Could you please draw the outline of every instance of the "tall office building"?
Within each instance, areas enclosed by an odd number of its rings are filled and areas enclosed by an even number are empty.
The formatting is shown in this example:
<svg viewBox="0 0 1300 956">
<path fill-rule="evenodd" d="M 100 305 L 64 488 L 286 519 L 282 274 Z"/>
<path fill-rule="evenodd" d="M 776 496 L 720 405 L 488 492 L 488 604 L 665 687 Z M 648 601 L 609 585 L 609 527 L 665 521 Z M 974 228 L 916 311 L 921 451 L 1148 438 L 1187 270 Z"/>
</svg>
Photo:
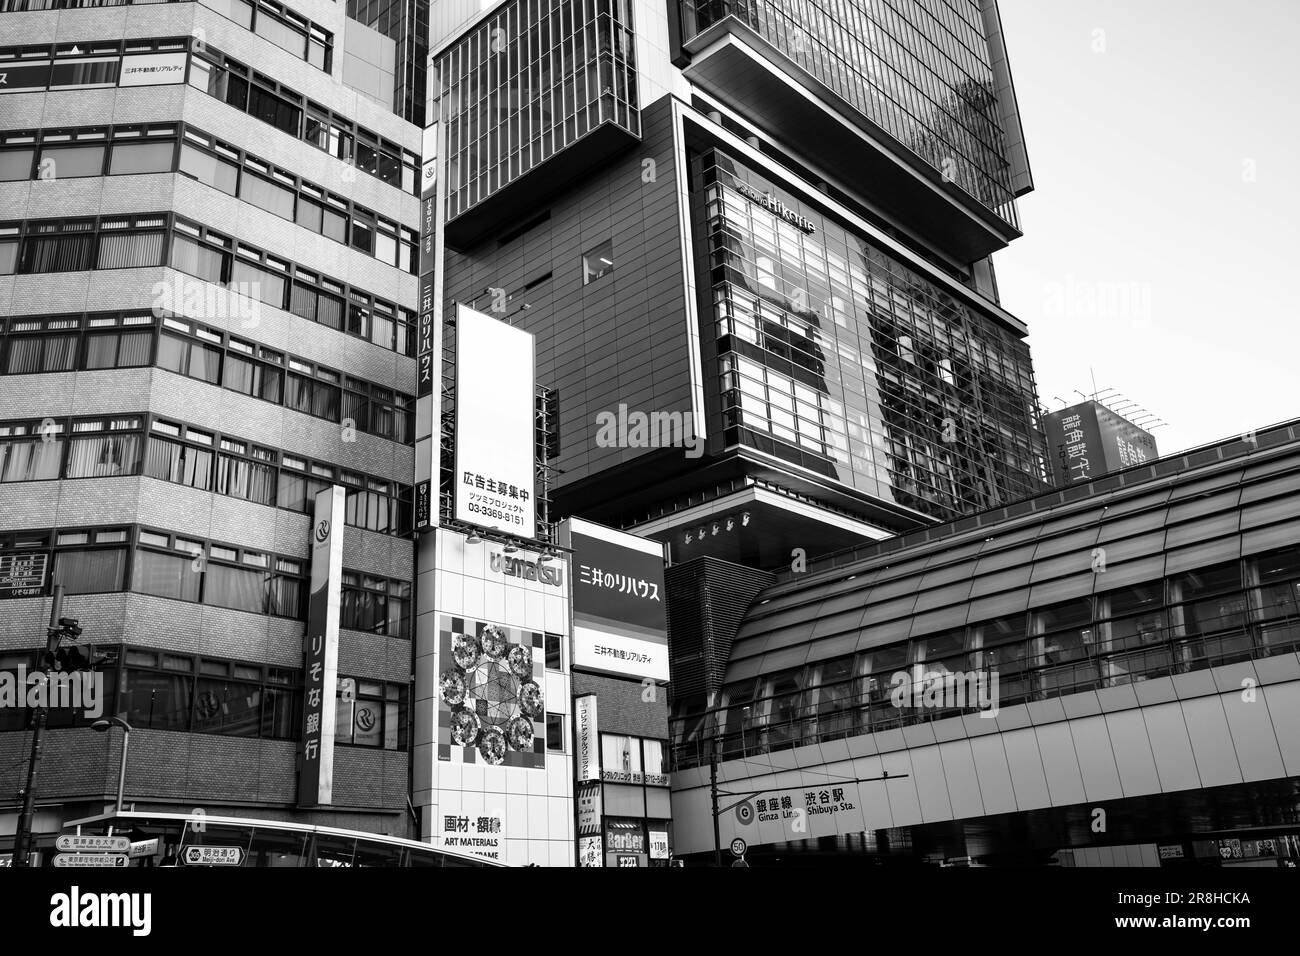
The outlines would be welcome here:
<svg viewBox="0 0 1300 956">
<path fill-rule="evenodd" d="M 410 530 L 420 127 L 395 112 L 413 82 L 390 21 L 371 29 L 349 5 L 319 0 L 208 0 L 167 4 L 6 0 L 0 11 L 0 273 L 0 670 L 11 676 L 34 665 L 43 649 L 54 584 L 63 588 L 62 614 L 81 623 L 80 654 L 92 642 L 104 685 L 103 716 L 120 715 L 132 726 L 124 797 L 139 810 L 266 817 L 405 835 L 412 832 L 407 754 L 414 552 Z M 91 733 L 86 710 L 51 710 L 35 793 L 38 848 L 69 819 L 101 812 L 116 790 L 123 735 Z M 0 708 L 0 831 L 12 835 L 31 737 L 30 709 Z"/>
<path fill-rule="evenodd" d="M 555 390 L 558 412 L 555 506 L 666 540 L 677 563 L 705 555 L 766 567 L 789 563 L 793 547 L 813 554 L 1005 503 L 1041 489 L 1045 462 L 1024 325 L 999 306 L 989 255 L 1019 235 L 1014 198 L 1032 187 L 994 2 L 843 5 L 711 2 L 504 2 L 485 12 L 464 0 L 433 10 L 430 95 L 442 138 L 445 181 L 445 297 L 504 315 L 538 336 L 539 379 Z"/>
<path fill-rule="evenodd" d="M 537 379 L 552 390 L 555 514 L 581 516 L 666 542 L 673 566 L 666 575 L 676 735 L 694 733 L 720 690 L 730 645 L 746 608 L 772 569 L 794 567 L 821 554 L 1008 504 L 1043 490 L 1046 461 L 1024 324 L 1000 306 L 990 255 L 1020 235 L 1014 200 L 1033 188 L 995 0 L 784 3 L 777 0 L 508 0 L 484 10 L 470 0 L 436 4 L 431 15 L 429 92 L 436 149 L 442 268 L 434 297 L 494 313 L 537 337 Z"/>
</svg>

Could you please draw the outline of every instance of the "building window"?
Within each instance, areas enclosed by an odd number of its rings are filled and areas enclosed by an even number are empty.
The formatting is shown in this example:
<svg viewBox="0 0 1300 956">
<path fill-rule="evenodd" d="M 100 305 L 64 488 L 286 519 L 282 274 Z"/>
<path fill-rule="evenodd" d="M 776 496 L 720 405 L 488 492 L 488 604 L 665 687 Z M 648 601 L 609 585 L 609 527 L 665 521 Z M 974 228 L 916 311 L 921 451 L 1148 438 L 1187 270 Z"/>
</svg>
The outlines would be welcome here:
<svg viewBox="0 0 1300 956">
<path fill-rule="evenodd" d="M 561 635 L 547 632 L 544 637 L 545 667 L 552 670 L 563 670 Z"/>
<path fill-rule="evenodd" d="M 43 480 L 58 477 L 63 453 L 64 441 L 62 425 L 57 424 L 42 431 L 41 423 L 0 426 L 0 482 L 14 482 Z"/>
<path fill-rule="evenodd" d="M 345 628 L 405 638 L 409 637 L 410 583 L 345 570 L 343 576 L 340 625 Z"/>
<path fill-rule="evenodd" d="M 584 285 L 588 284 L 597 280 L 612 272 L 614 267 L 613 256 L 613 239 L 605 241 L 583 255 Z"/>
<path fill-rule="evenodd" d="M 564 751 L 564 734 L 563 730 L 564 718 L 561 714 L 546 713 L 546 746 L 548 751 L 559 752 Z"/>
<path fill-rule="evenodd" d="M 404 685 L 349 678 L 344 679 L 350 680 L 355 691 L 353 700 L 345 700 L 340 696 L 336 698 L 335 742 L 357 746 L 391 750 L 401 750 L 406 748 L 407 700 L 409 695 Z"/>
<path fill-rule="evenodd" d="M 642 759 L 640 740 L 633 736 L 601 733 L 602 779 L 613 782 L 639 784 L 643 782 Z"/>
</svg>

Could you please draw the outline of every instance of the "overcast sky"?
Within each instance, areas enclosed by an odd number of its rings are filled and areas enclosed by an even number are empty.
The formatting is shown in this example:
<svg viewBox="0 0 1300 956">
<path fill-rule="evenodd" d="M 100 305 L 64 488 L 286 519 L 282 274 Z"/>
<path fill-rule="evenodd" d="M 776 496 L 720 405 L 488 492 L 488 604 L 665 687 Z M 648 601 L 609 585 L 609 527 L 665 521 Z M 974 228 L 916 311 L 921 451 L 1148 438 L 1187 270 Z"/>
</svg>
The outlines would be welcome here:
<svg viewBox="0 0 1300 956">
<path fill-rule="evenodd" d="M 1028 324 L 1040 399 L 1051 409 L 1081 400 L 1074 390 L 1114 387 L 1170 424 L 1154 431 L 1162 455 L 1300 415 L 1300 59 L 1295 48 L 1300 22 L 1300 0 L 999 0 L 1035 187 L 1019 204 L 1024 236 L 994 258 L 1003 305 Z"/>
</svg>

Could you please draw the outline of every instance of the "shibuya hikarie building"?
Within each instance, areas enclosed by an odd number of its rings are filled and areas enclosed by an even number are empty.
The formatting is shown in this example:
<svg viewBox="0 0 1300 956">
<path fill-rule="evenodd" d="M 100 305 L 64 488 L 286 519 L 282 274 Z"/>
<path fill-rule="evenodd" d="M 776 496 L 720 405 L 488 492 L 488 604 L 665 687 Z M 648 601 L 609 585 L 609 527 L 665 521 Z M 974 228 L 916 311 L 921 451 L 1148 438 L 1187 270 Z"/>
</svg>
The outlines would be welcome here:
<svg viewBox="0 0 1300 956">
<path fill-rule="evenodd" d="M 990 256 L 1020 235 L 1015 200 L 1033 187 L 994 0 L 825 4 L 675 0 L 512 1 L 491 5 L 461 0 L 436 5 L 431 16 L 426 180 L 438 188 L 424 218 L 439 222 L 441 272 L 427 293 L 439 310 L 469 305 L 535 336 L 538 379 L 546 385 L 552 509 L 662 541 L 672 562 L 666 577 L 676 737 L 699 734 L 721 685 L 731 641 L 750 602 L 776 568 L 791 568 L 822 554 L 1002 506 L 1044 490 L 1046 460 L 1024 323 L 1001 307 Z"/>
</svg>

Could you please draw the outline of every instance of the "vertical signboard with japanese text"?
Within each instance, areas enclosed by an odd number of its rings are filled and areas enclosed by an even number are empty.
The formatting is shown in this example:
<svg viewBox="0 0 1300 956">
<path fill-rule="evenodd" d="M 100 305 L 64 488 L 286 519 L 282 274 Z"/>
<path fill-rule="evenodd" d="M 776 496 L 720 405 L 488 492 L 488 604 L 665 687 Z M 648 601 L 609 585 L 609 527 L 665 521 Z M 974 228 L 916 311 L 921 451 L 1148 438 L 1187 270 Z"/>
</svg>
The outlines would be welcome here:
<svg viewBox="0 0 1300 956">
<path fill-rule="evenodd" d="M 1059 488 L 1101 477 L 1106 474 L 1142 464 L 1157 457 L 1156 443 L 1151 434 L 1097 402 L 1089 401 L 1048 414 L 1043 419 L 1049 451 L 1049 457 L 1055 483 Z"/>
<path fill-rule="evenodd" d="M 598 732 L 597 699 L 596 694 L 587 694 L 575 699 L 575 750 L 576 780 L 580 783 L 600 779 L 599 741 Z"/>
<path fill-rule="evenodd" d="M 435 121 L 423 130 L 420 213 L 420 244 L 418 253 L 419 299 L 416 336 L 417 383 L 416 394 L 416 447 L 414 525 L 416 531 L 427 531 L 437 526 L 439 521 L 439 492 L 441 409 L 441 353 L 442 349 L 438 241 L 440 225 L 438 194 L 438 140 L 441 126 Z"/>
<path fill-rule="evenodd" d="M 332 804 L 332 790 L 338 649 L 341 600 L 345 492 L 342 486 L 336 485 L 317 493 L 311 529 L 311 562 L 308 619 L 304 642 L 304 666 L 305 678 L 303 740 L 298 786 L 298 805 L 303 808 Z"/>
<path fill-rule="evenodd" d="M 567 519 L 560 528 L 560 542 L 572 550 L 573 612 L 573 666 L 626 677 L 668 681 L 669 671 L 664 584 L 664 556 L 662 543 L 577 519 Z"/>
<path fill-rule="evenodd" d="M 536 535 L 535 494 L 535 381 L 534 338 L 530 333 L 458 304 L 456 323 L 456 377 L 455 392 L 456 444 L 454 486 L 455 519 L 485 528 L 494 528 L 528 539 Z"/>
</svg>

